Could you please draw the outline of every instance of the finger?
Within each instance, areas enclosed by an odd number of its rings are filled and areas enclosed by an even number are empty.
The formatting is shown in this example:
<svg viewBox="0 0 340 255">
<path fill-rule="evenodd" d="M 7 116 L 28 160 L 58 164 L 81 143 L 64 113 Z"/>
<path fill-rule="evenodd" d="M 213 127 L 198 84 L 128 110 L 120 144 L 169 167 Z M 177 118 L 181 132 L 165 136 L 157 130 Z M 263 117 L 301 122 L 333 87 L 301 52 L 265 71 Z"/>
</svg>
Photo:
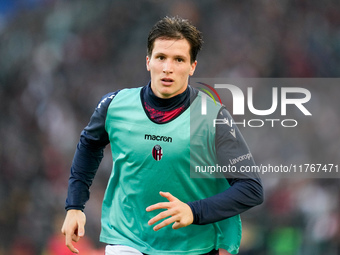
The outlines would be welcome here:
<svg viewBox="0 0 340 255">
<path fill-rule="evenodd" d="M 66 246 L 68 247 L 71 252 L 79 254 L 78 253 L 80 252 L 73 246 L 72 241 L 72 236 L 70 234 L 66 234 L 65 241 Z"/>
<path fill-rule="evenodd" d="M 80 238 L 78 235 L 74 234 L 72 236 L 72 241 L 77 242 L 81 239 Z"/>
<path fill-rule="evenodd" d="M 158 209 L 169 209 L 170 207 L 170 203 L 168 202 L 160 202 L 162 203 L 158 203 L 150 206 L 146 208 L 146 211 L 152 211 Z"/>
<path fill-rule="evenodd" d="M 176 217 L 172 216 L 174 217 L 171 217 L 163 221 L 157 225 L 152 229 L 155 231 L 157 231 L 166 226 L 167 226 L 172 223 L 176 221 Z"/>
<path fill-rule="evenodd" d="M 65 230 L 64 223 L 61 229 L 61 233 L 64 235 L 66 235 Z"/>
<path fill-rule="evenodd" d="M 161 196 L 166 198 L 171 202 L 178 200 L 177 198 L 172 195 L 172 194 L 168 192 L 164 192 L 160 191 L 160 194 Z"/>
<path fill-rule="evenodd" d="M 172 226 L 173 229 L 178 229 L 183 227 L 186 226 L 179 221 L 176 221 Z"/>
<path fill-rule="evenodd" d="M 164 211 L 158 214 L 147 222 L 149 223 L 147 224 L 152 225 L 158 221 L 168 217 L 171 216 L 172 216 L 173 212 L 171 210 L 168 210 Z"/>
<path fill-rule="evenodd" d="M 79 237 L 83 237 L 85 233 L 84 223 L 80 222 L 78 225 L 78 229 L 77 234 Z"/>
</svg>

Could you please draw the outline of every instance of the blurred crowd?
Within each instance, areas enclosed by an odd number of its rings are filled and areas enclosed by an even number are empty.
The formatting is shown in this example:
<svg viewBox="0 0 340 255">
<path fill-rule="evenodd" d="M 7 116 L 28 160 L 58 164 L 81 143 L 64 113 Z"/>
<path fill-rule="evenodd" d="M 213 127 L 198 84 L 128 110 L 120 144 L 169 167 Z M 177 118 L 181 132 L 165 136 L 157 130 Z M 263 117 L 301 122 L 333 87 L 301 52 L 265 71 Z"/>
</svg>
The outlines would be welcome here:
<svg viewBox="0 0 340 255">
<path fill-rule="evenodd" d="M 121 88 L 143 86 L 149 81 L 149 75 L 145 67 L 146 43 L 149 30 L 156 21 L 167 15 L 178 15 L 191 20 L 203 33 L 205 44 L 199 56 L 195 77 L 301 77 L 305 78 L 318 77 L 337 78 L 340 74 L 340 2 L 336 0 L 238 1 L 209 0 L 175 1 L 148 0 L 144 1 L 104 0 L 100 1 L 82 0 L 69 1 L 55 0 L 40 0 L 20 1 L 4 0 L 0 5 L 0 107 L 0 255 L 69 254 L 60 231 L 65 213 L 64 208 L 69 170 L 80 132 L 87 123 L 97 103 L 104 94 Z M 240 255 L 317 255 L 321 254 L 334 255 L 339 254 L 340 187 L 338 179 L 264 179 L 265 203 L 243 215 L 244 230 Z M 321 160 L 325 158 L 327 163 L 339 163 L 340 109 L 331 105 L 325 108 L 314 107 L 317 115 L 290 140 L 287 133 L 277 136 L 271 127 L 258 129 L 256 137 L 245 131 L 245 136 L 257 163 L 285 160 L 294 157 Z M 82 254 L 103 254 L 103 245 L 99 241 L 101 202 L 111 168 L 111 157 L 108 147 L 91 190 L 91 198 L 85 210 L 87 216 L 86 237 L 77 245 Z M 337 102 L 338 90 L 333 88 L 319 89 L 315 91 L 319 100 L 329 97 L 328 102 Z M 302 137 L 308 138 L 297 142 Z"/>
</svg>

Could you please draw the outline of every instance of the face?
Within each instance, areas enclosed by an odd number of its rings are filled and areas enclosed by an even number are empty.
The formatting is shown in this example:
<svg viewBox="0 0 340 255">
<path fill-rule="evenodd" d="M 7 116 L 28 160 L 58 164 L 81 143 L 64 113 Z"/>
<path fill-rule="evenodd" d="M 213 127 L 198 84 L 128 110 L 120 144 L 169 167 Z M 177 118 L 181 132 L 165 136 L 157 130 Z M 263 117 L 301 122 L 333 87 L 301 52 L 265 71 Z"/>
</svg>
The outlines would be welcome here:
<svg viewBox="0 0 340 255">
<path fill-rule="evenodd" d="M 191 63 L 190 54 L 190 43 L 185 39 L 176 40 L 174 39 L 161 39 L 159 38 L 154 41 L 154 45 L 151 56 L 147 56 L 146 60 L 147 70 L 150 71 L 151 81 L 151 89 L 155 95 L 161 98 L 170 98 L 179 94 L 185 91 L 188 85 L 188 79 L 194 72 L 198 61 Z"/>
</svg>

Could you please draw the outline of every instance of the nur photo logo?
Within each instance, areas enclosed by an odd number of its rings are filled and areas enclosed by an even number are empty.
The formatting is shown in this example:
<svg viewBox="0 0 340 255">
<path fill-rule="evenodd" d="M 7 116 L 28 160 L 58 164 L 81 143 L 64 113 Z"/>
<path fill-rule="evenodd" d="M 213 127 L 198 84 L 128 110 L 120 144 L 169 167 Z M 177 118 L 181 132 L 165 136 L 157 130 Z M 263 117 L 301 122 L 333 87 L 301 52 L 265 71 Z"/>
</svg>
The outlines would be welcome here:
<svg viewBox="0 0 340 255">
<path fill-rule="evenodd" d="M 236 122 L 232 119 L 228 120 L 215 119 L 213 125 L 220 124 L 224 124 L 231 125 L 236 124 L 251 127 L 261 127 L 266 124 L 274 127 L 279 124 L 283 127 L 295 127 L 298 125 L 298 121 L 293 118 L 287 118 L 288 112 L 287 108 L 296 115 L 297 112 L 306 116 L 313 116 L 307 108 L 306 104 L 311 100 L 311 93 L 308 89 L 300 87 L 265 87 L 266 93 L 255 94 L 253 87 L 247 87 L 245 94 L 238 85 L 217 83 L 212 86 L 206 83 L 197 80 L 196 84 L 204 85 L 196 88 L 203 92 L 201 99 L 201 115 L 207 115 L 207 96 L 211 97 L 215 104 L 219 102 L 214 98 L 216 97 L 222 106 L 221 94 L 222 96 L 225 92 L 232 96 L 232 115 L 245 116 L 247 112 L 255 116 L 261 116 L 262 118 L 243 119 L 242 121 Z M 264 101 L 269 102 L 270 106 L 263 109 L 254 106 L 254 102 Z M 268 116 L 273 114 L 276 113 L 275 119 Z M 223 93 L 218 93 L 215 89 L 220 89 Z M 266 115 L 266 119 L 262 117 Z M 280 118 L 277 118 L 279 113 Z"/>
</svg>

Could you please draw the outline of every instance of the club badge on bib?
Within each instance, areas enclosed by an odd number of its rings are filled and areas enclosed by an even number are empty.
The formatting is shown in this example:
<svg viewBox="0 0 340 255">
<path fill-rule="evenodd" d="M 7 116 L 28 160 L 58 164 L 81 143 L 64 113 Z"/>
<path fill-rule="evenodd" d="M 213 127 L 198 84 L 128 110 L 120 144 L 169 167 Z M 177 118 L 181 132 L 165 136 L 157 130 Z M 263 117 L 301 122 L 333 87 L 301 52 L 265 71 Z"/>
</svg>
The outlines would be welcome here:
<svg viewBox="0 0 340 255">
<path fill-rule="evenodd" d="M 152 150 L 152 154 L 153 158 L 157 161 L 160 161 L 163 155 L 163 151 L 160 145 L 155 145 Z"/>
</svg>

